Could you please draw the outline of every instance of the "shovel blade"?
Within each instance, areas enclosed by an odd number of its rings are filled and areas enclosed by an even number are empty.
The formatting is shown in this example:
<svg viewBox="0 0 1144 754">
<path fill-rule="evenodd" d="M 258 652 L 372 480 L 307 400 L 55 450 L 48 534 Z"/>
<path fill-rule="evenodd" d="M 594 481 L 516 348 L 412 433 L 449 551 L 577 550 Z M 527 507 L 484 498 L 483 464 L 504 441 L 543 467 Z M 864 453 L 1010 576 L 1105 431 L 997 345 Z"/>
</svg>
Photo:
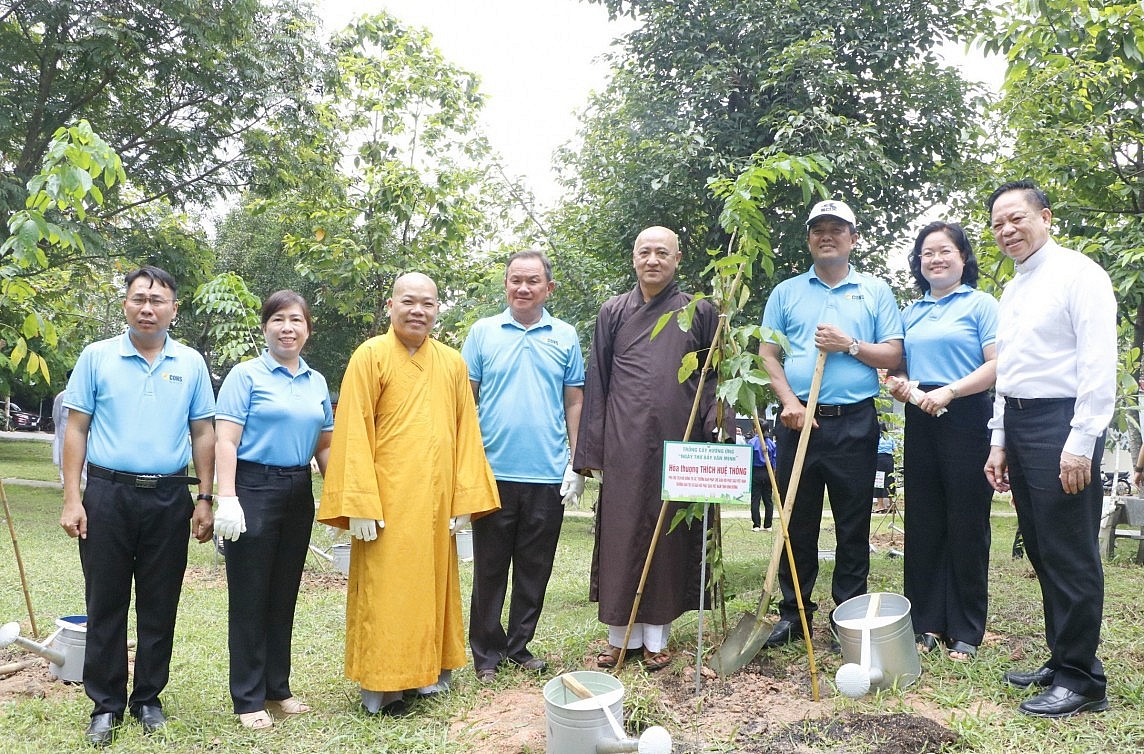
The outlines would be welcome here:
<svg viewBox="0 0 1144 754">
<path fill-rule="evenodd" d="M 722 678 L 726 678 L 752 661 L 760 651 L 769 634 L 770 624 L 753 613 L 745 613 L 717 650 L 710 657 L 707 664 Z"/>
</svg>

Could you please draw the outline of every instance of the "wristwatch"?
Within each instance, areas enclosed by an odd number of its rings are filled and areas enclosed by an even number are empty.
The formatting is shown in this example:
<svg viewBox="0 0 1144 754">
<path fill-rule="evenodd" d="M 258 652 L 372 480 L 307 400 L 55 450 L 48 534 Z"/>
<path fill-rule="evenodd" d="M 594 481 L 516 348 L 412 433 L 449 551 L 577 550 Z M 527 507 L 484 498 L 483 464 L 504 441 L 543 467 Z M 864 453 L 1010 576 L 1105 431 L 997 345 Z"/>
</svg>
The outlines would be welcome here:
<svg viewBox="0 0 1144 754">
<path fill-rule="evenodd" d="M 853 339 L 848 348 L 848 353 L 852 356 L 856 357 L 858 355 L 860 348 L 860 342 L 857 338 Z"/>
<path fill-rule="evenodd" d="M 204 501 L 209 503 L 213 503 L 214 499 L 214 495 L 203 493 L 199 493 L 196 498 L 197 501 Z"/>
</svg>

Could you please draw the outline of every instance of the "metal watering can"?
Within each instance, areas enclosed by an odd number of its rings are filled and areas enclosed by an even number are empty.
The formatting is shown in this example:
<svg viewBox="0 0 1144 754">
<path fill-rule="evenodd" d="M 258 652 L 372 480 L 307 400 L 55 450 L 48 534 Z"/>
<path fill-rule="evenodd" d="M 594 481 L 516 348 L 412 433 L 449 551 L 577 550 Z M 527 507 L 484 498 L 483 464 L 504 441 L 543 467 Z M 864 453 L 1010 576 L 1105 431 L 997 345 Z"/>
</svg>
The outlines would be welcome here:
<svg viewBox="0 0 1144 754">
<path fill-rule="evenodd" d="M 55 677 L 66 682 L 82 683 L 86 643 L 86 616 L 66 616 L 56 620 L 57 630 L 42 643 L 21 637 L 19 623 L 11 622 L 0 627 L 0 648 L 14 644 L 27 651 L 49 660 L 49 672 Z"/>
<path fill-rule="evenodd" d="M 640 754 L 670 754 L 672 747 L 671 735 L 663 728 L 656 725 L 646 729 L 638 739 L 627 737 L 617 713 L 622 717 L 623 685 L 610 675 L 593 671 L 574 671 L 554 678 L 547 683 L 544 690 L 548 722 L 547 741 L 549 754 L 620 754 L 626 752 L 636 752 Z M 606 720 L 600 720 L 600 711 Z"/>
</svg>

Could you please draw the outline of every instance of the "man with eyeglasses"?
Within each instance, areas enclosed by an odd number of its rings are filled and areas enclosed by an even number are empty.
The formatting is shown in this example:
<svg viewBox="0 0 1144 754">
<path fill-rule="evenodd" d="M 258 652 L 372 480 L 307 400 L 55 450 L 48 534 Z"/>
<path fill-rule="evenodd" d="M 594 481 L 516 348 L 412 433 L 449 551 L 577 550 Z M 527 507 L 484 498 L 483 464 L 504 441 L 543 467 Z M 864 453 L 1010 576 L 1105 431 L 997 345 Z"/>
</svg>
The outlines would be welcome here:
<svg viewBox="0 0 1144 754">
<path fill-rule="evenodd" d="M 188 552 L 188 524 L 199 543 L 209 541 L 213 535 L 214 393 L 203 356 L 167 335 L 177 310 L 176 283 L 166 271 L 148 265 L 127 274 L 124 312 L 128 327 L 124 334 L 86 346 L 73 370 L 64 402 L 69 411 L 63 451 L 64 502 L 59 524 L 70 537 L 78 537 L 81 566 L 84 574 L 87 620 L 84 687 L 95 706 L 85 736 L 93 746 L 109 745 L 128 708 L 149 735 L 167 723 L 159 696 L 168 682 L 177 609 Z M 128 698 L 127 618 L 133 580 L 136 594 L 137 642 L 133 690 Z M 192 501 L 187 485 L 198 485 L 198 501 Z M 187 462 L 193 458 L 196 478 L 187 475 Z M 81 493 L 81 479 L 86 467 L 87 487 Z"/>
<path fill-rule="evenodd" d="M 807 420 L 813 425 L 788 530 L 808 625 L 817 606 L 810 598 L 818 573 L 818 548 L 824 490 L 828 491 L 837 540 L 832 590 L 835 605 L 866 592 L 869 569 L 869 531 L 879 433 L 874 397 L 879 390 L 877 369 L 897 367 L 901 360 L 904 332 L 898 308 L 889 286 L 882 280 L 855 271 L 849 261 L 858 239 L 854 213 L 843 201 L 827 200 L 814 205 L 806 222 L 813 265 L 809 271 L 776 285 L 766 304 L 761 325 L 787 338 L 790 350 L 784 355 L 777 338 L 765 338 L 759 351 L 782 409 L 776 429 L 779 491 L 785 494 L 792 474 L 799 433 Z M 775 647 L 804 638 L 789 561 L 783 558 L 778 569 L 782 597 L 779 620 L 763 646 Z M 819 350 L 828 352 L 815 415 L 807 416 L 806 405 Z"/>
</svg>

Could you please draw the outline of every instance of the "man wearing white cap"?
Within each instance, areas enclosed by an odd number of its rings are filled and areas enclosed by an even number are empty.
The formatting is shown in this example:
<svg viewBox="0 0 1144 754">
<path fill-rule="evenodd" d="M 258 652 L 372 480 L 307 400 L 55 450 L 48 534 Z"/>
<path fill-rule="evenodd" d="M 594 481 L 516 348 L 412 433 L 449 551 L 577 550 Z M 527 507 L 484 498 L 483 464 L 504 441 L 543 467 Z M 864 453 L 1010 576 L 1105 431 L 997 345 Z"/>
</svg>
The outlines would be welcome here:
<svg viewBox="0 0 1144 754">
<path fill-rule="evenodd" d="M 902 357 L 903 327 L 894 297 L 886 282 L 855 271 L 849 260 L 858 239 L 853 211 L 842 201 L 829 200 L 815 204 L 807 220 L 808 242 L 813 262 L 811 270 L 777 285 L 766 303 L 762 325 L 788 338 L 790 351 L 784 355 L 777 341 L 763 342 L 759 350 L 782 408 L 776 430 L 779 487 L 784 493 L 790 481 L 799 432 L 807 420 L 814 424 L 788 529 L 808 624 L 817 607 L 810 597 L 818 574 L 818 545 L 824 490 L 829 492 L 837 540 L 832 596 L 835 605 L 866 592 L 869 567 L 869 527 L 879 433 L 873 397 L 879 392 L 877 369 L 897 367 Z M 778 571 L 781 590 L 780 617 L 764 646 L 773 647 L 803 638 L 789 561 L 783 559 Z M 807 416 L 806 407 L 818 349 L 828 353 L 815 416 Z"/>
</svg>

